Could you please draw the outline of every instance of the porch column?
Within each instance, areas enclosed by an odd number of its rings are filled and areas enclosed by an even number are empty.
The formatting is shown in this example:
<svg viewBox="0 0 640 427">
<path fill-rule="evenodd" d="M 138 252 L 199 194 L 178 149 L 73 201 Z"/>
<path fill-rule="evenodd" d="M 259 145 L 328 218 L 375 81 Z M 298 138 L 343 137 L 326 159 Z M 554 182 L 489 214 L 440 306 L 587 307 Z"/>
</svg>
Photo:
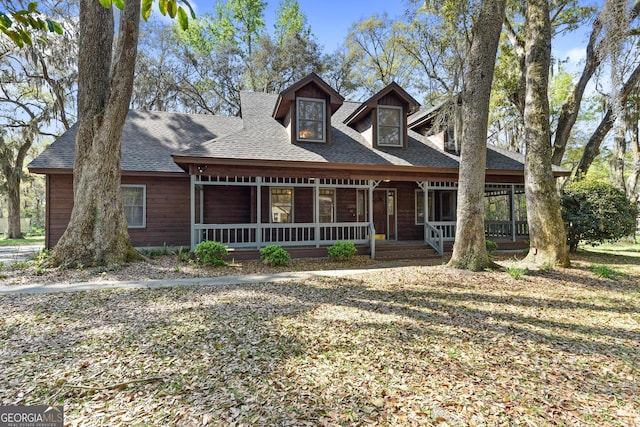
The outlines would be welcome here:
<svg viewBox="0 0 640 427">
<path fill-rule="evenodd" d="M 261 214 L 262 208 L 261 210 L 262 199 L 261 195 L 262 181 L 262 177 L 256 177 L 256 245 L 259 250 L 262 245 L 262 227 Z"/>
<path fill-rule="evenodd" d="M 190 175 L 190 236 L 191 250 L 194 250 L 196 245 L 195 240 L 195 214 L 196 216 L 195 207 L 195 182 L 196 178 L 195 175 Z"/>
<path fill-rule="evenodd" d="M 315 227 L 314 235 L 315 239 L 316 248 L 320 248 L 320 223 L 319 202 L 320 198 L 319 197 L 320 183 L 318 178 L 314 178 L 314 195 L 313 212 Z"/>
<path fill-rule="evenodd" d="M 428 223 L 428 216 L 429 210 L 428 212 L 429 207 L 428 200 L 428 188 L 429 182 L 425 181 L 424 183 L 423 181 L 422 187 L 424 194 L 424 198 L 423 202 L 424 206 L 424 223 Z"/>
<path fill-rule="evenodd" d="M 202 224 L 204 223 L 204 209 L 205 211 L 204 202 L 204 186 L 200 185 L 199 188 L 199 197 L 200 203 L 199 208 L 199 223 Z"/>
<path fill-rule="evenodd" d="M 516 227 L 515 208 L 514 203 L 515 199 L 514 196 L 515 190 L 515 186 L 513 183 L 510 187 L 510 215 L 511 219 L 512 237 L 512 241 L 516 242 Z"/>
</svg>

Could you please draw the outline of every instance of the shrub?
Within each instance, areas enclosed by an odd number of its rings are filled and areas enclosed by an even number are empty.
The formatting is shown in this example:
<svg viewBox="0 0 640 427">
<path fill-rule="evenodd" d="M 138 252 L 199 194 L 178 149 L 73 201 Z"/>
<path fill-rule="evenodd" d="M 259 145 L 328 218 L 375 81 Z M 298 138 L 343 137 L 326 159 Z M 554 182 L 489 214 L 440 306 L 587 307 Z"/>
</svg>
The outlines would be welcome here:
<svg viewBox="0 0 640 427">
<path fill-rule="evenodd" d="M 485 241 L 486 248 L 488 255 L 492 255 L 498 248 L 498 244 L 496 242 L 489 240 L 485 240 Z"/>
<path fill-rule="evenodd" d="M 635 233 L 637 210 L 636 206 L 630 202 L 623 191 L 607 183 L 589 180 L 569 184 L 565 189 L 561 200 L 562 208 L 562 214 L 567 234 L 567 243 L 571 252 L 575 252 L 580 241 L 594 245 L 606 242 L 614 242 L 621 238 Z"/>
<path fill-rule="evenodd" d="M 203 241 L 197 245 L 194 252 L 197 259 L 200 263 L 208 265 L 215 265 L 219 266 L 226 265 L 226 259 L 228 256 L 228 251 L 226 247 L 220 243 L 213 241 Z"/>
<path fill-rule="evenodd" d="M 353 242 L 349 241 L 339 241 L 334 244 L 328 248 L 328 257 L 332 260 L 345 260 L 353 258 L 357 252 L 357 250 Z"/>
<path fill-rule="evenodd" d="M 527 268 L 513 267 L 508 267 L 506 270 L 509 275 L 513 278 L 517 280 L 521 278 L 523 276 L 528 274 L 528 272 L 529 272 Z"/>
<path fill-rule="evenodd" d="M 189 262 L 190 260 L 190 251 L 186 248 L 185 248 L 181 246 L 175 251 L 175 254 L 179 262 Z"/>
<path fill-rule="evenodd" d="M 268 245 L 268 246 L 261 248 L 260 251 L 261 258 L 265 263 L 276 266 L 281 266 L 286 265 L 290 262 L 291 257 L 288 251 L 277 245 Z"/>
</svg>

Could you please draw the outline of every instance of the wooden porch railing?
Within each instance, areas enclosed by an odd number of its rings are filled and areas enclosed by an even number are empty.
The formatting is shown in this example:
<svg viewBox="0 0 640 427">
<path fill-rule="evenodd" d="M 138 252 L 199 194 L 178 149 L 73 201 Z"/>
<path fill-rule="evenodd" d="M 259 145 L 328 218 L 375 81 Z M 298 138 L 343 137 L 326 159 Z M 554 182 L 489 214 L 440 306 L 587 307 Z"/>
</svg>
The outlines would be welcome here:
<svg viewBox="0 0 640 427">
<path fill-rule="evenodd" d="M 194 239 L 195 245 L 206 240 L 215 241 L 234 248 L 258 248 L 272 244 L 288 246 L 330 245 L 338 241 L 351 241 L 355 244 L 371 244 L 370 224 L 366 222 L 346 222 L 344 223 L 279 223 L 257 224 L 195 224 L 195 234 Z"/>
<path fill-rule="evenodd" d="M 441 230 L 429 223 L 425 221 L 424 226 L 424 232 L 425 242 L 435 249 L 438 254 L 441 255 L 443 254 L 443 236 Z"/>
</svg>

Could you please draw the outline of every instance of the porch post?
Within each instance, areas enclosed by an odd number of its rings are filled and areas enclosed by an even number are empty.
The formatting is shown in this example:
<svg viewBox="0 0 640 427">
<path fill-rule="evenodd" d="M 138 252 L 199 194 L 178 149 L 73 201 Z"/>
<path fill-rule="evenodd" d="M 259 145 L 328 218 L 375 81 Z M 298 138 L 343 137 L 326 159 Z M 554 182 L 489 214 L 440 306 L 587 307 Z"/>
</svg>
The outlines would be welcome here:
<svg viewBox="0 0 640 427">
<path fill-rule="evenodd" d="M 261 195 L 262 181 L 262 177 L 256 177 L 256 245 L 259 250 L 262 245 L 262 227 L 261 214 L 262 208 L 261 210 L 262 199 Z"/>
<path fill-rule="evenodd" d="M 423 183 L 424 201 L 423 199 L 424 209 L 424 223 L 428 223 L 428 215 L 429 211 L 428 210 L 429 206 L 428 201 L 428 190 L 429 182 L 425 181 Z"/>
<path fill-rule="evenodd" d="M 195 209 L 195 182 L 196 178 L 195 175 L 190 175 L 190 233 L 191 237 L 190 238 L 191 250 L 194 251 L 196 243 L 195 242 L 195 214 L 196 216 Z"/>
<path fill-rule="evenodd" d="M 320 248 L 320 224 L 319 201 L 319 196 L 320 182 L 319 178 L 314 178 L 314 196 L 313 211 L 315 227 L 314 235 L 315 239 L 316 248 Z"/>
<path fill-rule="evenodd" d="M 370 236 L 370 244 L 371 258 L 375 260 L 375 229 L 373 225 L 373 195 L 374 189 L 377 185 L 374 180 L 369 180 L 368 205 L 368 218 L 370 226 L 369 229 L 373 231 L 373 235 Z"/>
<path fill-rule="evenodd" d="M 201 185 L 199 188 L 199 197 L 200 202 L 199 211 L 199 221 L 202 225 L 204 222 L 204 186 Z"/>
<path fill-rule="evenodd" d="M 511 183 L 510 190 L 510 215 L 511 219 L 512 237 L 512 241 L 516 242 L 516 227 L 515 208 L 514 204 L 515 198 L 514 199 L 515 185 Z"/>
</svg>

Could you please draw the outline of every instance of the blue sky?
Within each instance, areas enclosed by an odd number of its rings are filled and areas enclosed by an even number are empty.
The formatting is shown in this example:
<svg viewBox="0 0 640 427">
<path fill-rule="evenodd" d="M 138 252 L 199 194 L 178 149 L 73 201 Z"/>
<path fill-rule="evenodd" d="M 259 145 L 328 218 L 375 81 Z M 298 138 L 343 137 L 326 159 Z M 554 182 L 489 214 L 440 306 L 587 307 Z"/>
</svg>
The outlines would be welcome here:
<svg viewBox="0 0 640 427">
<path fill-rule="evenodd" d="M 352 24 L 364 18 L 368 18 L 374 14 L 388 13 L 391 18 L 402 15 L 405 9 L 405 1 L 399 0 L 298 0 L 301 9 L 306 15 L 310 26 L 319 43 L 328 52 L 334 51 L 344 40 Z M 267 7 L 265 14 L 268 28 L 272 29 L 276 10 L 280 1 L 276 0 L 267 1 Z M 196 13 L 211 12 L 216 0 L 192 0 L 190 4 L 195 5 Z"/>
<path fill-rule="evenodd" d="M 406 0 L 298 0 L 299 5 L 307 17 L 310 26 L 319 43 L 327 53 L 333 52 L 345 39 L 350 27 L 356 22 L 373 15 L 386 13 L 392 18 L 403 16 L 406 9 Z M 570 63 L 566 65 L 570 72 L 575 72 L 580 61 L 584 58 L 589 28 L 582 31 L 578 31 L 565 38 L 554 40 L 554 56 L 561 58 L 570 58 Z M 212 12 L 215 4 L 218 0 L 189 0 L 197 13 Z M 272 30 L 276 10 L 281 0 L 268 0 L 265 15 L 268 28 Z M 581 4 L 598 6 L 602 5 L 602 0 L 581 0 Z"/>
</svg>

